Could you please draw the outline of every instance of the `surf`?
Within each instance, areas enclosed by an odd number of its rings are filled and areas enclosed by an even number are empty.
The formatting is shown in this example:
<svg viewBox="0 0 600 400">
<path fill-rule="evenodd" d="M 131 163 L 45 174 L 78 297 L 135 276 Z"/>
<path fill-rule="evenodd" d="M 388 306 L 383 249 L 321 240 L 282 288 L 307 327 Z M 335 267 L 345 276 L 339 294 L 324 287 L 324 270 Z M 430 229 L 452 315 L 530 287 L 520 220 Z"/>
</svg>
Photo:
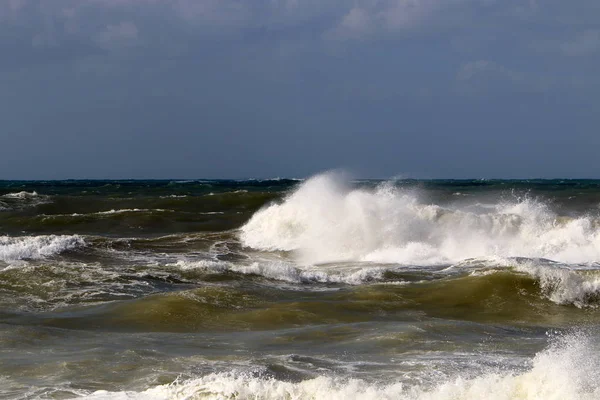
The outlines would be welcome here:
<svg viewBox="0 0 600 400">
<path fill-rule="evenodd" d="M 0 261 L 8 262 L 12 261 L 32 259 L 41 259 L 62 253 L 62 252 L 85 246 L 85 241 L 80 235 L 41 235 L 39 236 L 30 236 L 18 237 L 0 236 Z"/>
<path fill-rule="evenodd" d="M 324 375 L 298 382 L 288 382 L 273 377 L 259 369 L 254 371 L 236 370 L 214 373 L 198 378 L 155 387 L 142 392 L 118 392 L 98 391 L 91 393 L 78 393 L 82 398 L 93 400 L 200 399 L 299 399 L 356 400 L 383 399 L 416 400 L 484 399 L 505 400 L 597 399 L 600 395 L 600 360 L 592 351 L 597 345 L 590 335 L 580 332 L 575 332 L 555 337 L 549 346 L 526 362 L 526 367 L 521 370 L 491 370 L 439 379 L 432 375 L 421 385 L 406 384 L 401 381 L 382 383 Z"/>
<path fill-rule="evenodd" d="M 569 217 L 557 214 L 550 205 L 538 199 L 527 196 L 485 204 L 457 202 L 443 205 L 426 202 L 424 194 L 417 189 L 405 188 L 392 182 L 384 182 L 373 188 L 356 187 L 336 174 L 326 173 L 312 178 L 301 184 L 281 201 L 270 204 L 258 211 L 240 230 L 240 239 L 244 246 L 264 251 L 289 251 L 294 253 L 299 263 L 316 264 L 345 261 L 354 261 L 419 265 L 435 265 L 455 263 L 470 258 L 493 257 L 514 257 L 545 258 L 566 263 L 592 263 L 600 261 L 600 239 L 599 220 L 592 216 Z"/>
</svg>

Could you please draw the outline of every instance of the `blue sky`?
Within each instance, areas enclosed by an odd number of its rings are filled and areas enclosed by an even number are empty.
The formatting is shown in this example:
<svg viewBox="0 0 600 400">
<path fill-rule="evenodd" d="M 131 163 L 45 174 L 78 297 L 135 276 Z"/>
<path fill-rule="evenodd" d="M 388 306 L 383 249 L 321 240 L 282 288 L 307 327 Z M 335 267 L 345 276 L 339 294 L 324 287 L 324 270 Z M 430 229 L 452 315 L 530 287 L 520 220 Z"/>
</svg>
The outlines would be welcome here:
<svg viewBox="0 0 600 400">
<path fill-rule="evenodd" d="M 600 177 L 600 2 L 596 0 L 497 0 L 253 0 L 3 0 L 0 6 L 0 179 L 127 178 L 185 178 L 304 177 L 326 169 L 345 168 L 362 177 L 402 176 L 432 178 Z"/>
</svg>

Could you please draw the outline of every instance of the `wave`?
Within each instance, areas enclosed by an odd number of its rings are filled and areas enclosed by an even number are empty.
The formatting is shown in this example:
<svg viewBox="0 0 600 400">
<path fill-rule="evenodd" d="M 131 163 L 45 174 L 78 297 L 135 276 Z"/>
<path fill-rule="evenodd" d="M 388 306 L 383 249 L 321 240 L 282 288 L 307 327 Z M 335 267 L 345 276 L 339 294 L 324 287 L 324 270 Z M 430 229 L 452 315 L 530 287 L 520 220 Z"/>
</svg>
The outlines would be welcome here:
<svg viewBox="0 0 600 400">
<path fill-rule="evenodd" d="M 12 261 L 31 259 L 40 259 L 59 254 L 65 251 L 85 246 L 85 242 L 83 238 L 77 235 L 62 235 L 58 236 L 54 235 L 43 236 L 17 237 L 0 236 L 0 260 L 7 262 Z"/>
<path fill-rule="evenodd" d="M 571 218 L 556 215 L 549 206 L 538 200 L 526 197 L 507 201 L 499 201 L 486 207 L 463 205 L 442 206 L 422 201 L 419 192 L 414 189 L 402 189 L 390 183 L 382 183 L 373 189 L 353 188 L 333 173 L 314 177 L 303 183 L 280 203 L 272 204 L 258 211 L 240 230 L 240 239 L 245 246 L 266 251 L 294 251 L 300 263 L 313 264 L 341 261 L 359 261 L 427 265 L 447 264 L 466 259 L 491 256 L 545 258 L 568 263 L 592 263 L 600 260 L 600 220 L 587 216 Z"/>
<path fill-rule="evenodd" d="M 249 264 L 239 264 L 210 260 L 189 261 L 183 260 L 179 260 L 175 263 L 166 264 L 170 267 L 185 271 L 198 270 L 210 273 L 220 273 L 231 272 L 246 275 L 255 275 L 274 280 L 290 283 L 299 283 L 303 284 L 316 283 L 341 283 L 353 285 L 357 285 L 383 281 L 385 273 L 391 269 L 375 267 L 358 267 L 341 269 L 337 271 L 314 269 L 304 269 L 296 267 L 294 264 L 281 261 L 253 262 Z"/>
<path fill-rule="evenodd" d="M 554 303 L 563 305 L 570 304 L 580 308 L 590 306 L 597 306 L 600 299 L 600 275 L 598 270 L 575 270 L 567 268 L 545 266 L 530 262 L 526 262 L 515 269 L 518 271 L 526 273 L 532 277 L 537 281 L 543 295 Z"/>
<path fill-rule="evenodd" d="M 324 266 L 317 268 L 298 267 L 291 263 L 282 261 L 265 261 L 242 264 L 211 260 L 200 260 L 194 261 L 182 260 L 166 264 L 167 269 L 186 273 L 195 271 L 213 274 L 236 273 L 244 275 L 254 275 L 281 282 L 307 285 L 305 284 L 388 285 L 426 285 L 430 289 L 421 288 L 420 292 L 433 291 L 440 296 L 428 297 L 425 301 L 431 303 L 439 302 L 443 304 L 459 299 L 463 302 L 467 301 L 475 308 L 489 297 L 491 292 L 505 300 L 513 299 L 518 303 L 527 300 L 523 295 L 524 290 L 538 299 L 545 299 L 559 305 L 573 305 L 579 308 L 596 308 L 600 303 L 600 270 L 594 269 L 577 270 L 537 260 L 497 260 L 468 260 L 471 267 L 461 264 L 440 271 L 414 270 L 407 273 L 406 268 L 392 265 L 382 266 L 351 265 L 345 266 Z M 471 293 L 468 300 L 462 299 L 467 288 L 478 288 L 476 292 Z M 304 290 L 309 288 L 303 285 Z"/>
<path fill-rule="evenodd" d="M 24 191 L 19 192 L 14 192 L 5 194 L 0 196 L 0 211 L 7 211 L 16 210 L 29 207 L 34 207 L 43 204 L 48 203 L 51 196 L 41 195 L 34 191 L 30 192 Z"/>
<path fill-rule="evenodd" d="M 123 214 L 143 213 L 147 214 L 158 213 L 175 212 L 174 210 L 160 209 L 140 209 L 136 208 L 134 209 L 114 209 L 103 211 L 88 213 L 57 214 L 41 214 L 38 216 L 44 220 L 51 219 L 76 217 L 79 218 L 87 218 L 97 216 L 103 217 L 107 217 Z"/>
<path fill-rule="evenodd" d="M 4 195 L 0 197 L 16 199 L 21 199 L 34 198 L 39 196 L 37 192 L 33 191 L 32 192 L 20 191 L 22 192 L 9 193 Z"/>
<path fill-rule="evenodd" d="M 279 380 L 260 370 L 247 371 L 243 370 L 215 373 L 199 378 L 155 387 L 142 392 L 118 392 L 98 391 L 91 393 L 77 393 L 81 397 L 93 400 L 140 399 L 234 399 L 328 399 L 398 399 L 402 400 L 487 399 L 507 400 L 520 399 L 534 400 L 539 399 L 597 399 L 600 395 L 600 359 L 596 350 L 597 346 L 591 335 L 578 332 L 554 338 L 549 347 L 534 356 L 521 371 L 508 370 L 474 371 L 464 376 L 458 376 L 439 382 L 439 378 L 429 377 L 434 383 L 430 387 L 425 383 L 418 385 L 408 385 L 401 382 L 377 384 L 358 379 L 323 376 L 297 382 L 291 382 Z"/>
<path fill-rule="evenodd" d="M 86 214 L 82 214 L 74 213 L 69 216 L 77 216 L 98 215 L 109 215 L 129 213 L 142 213 L 165 212 L 173 212 L 173 210 L 159 209 L 140 209 L 137 208 L 133 209 L 113 209 L 106 211 L 102 211 Z M 56 216 L 61 216 L 60 214 Z"/>
</svg>

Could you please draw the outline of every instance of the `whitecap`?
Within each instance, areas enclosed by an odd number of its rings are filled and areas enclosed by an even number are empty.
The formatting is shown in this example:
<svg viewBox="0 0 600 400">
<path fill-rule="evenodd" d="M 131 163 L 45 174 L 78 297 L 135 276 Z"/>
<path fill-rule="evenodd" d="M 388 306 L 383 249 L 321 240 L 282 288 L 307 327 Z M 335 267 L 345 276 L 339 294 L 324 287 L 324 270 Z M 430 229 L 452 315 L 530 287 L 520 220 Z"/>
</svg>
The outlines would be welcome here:
<svg viewBox="0 0 600 400">
<path fill-rule="evenodd" d="M 7 262 L 12 261 L 31 259 L 40 259 L 59 254 L 65 251 L 80 247 L 85 246 L 85 241 L 80 235 L 43 235 L 41 236 L 16 237 L 0 236 L 0 260 Z"/>
<path fill-rule="evenodd" d="M 300 263 L 311 264 L 341 261 L 357 261 L 427 265 L 451 264 L 469 258 L 494 257 L 516 257 L 545 258 L 568 263 L 592 263 L 600 260 L 600 222 L 590 217 L 568 218 L 557 215 L 543 202 L 528 197 L 507 201 L 500 201 L 488 207 L 442 206 L 423 202 L 416 191 L 399 188 L 389 183 L 384 183 L 373 189 L 354 188 L 333 174 L 324 174 L 309 179 L 281 202 L 269 205 L 257 212 L 240 230 L 240 238 L 244 246 L 267 251 L 293 251 Z"/>
<path fill-rule="evenodd" d="M 91 393 L 80 393 L 80 396 L 92 400 L 201 399 L 263 399 L 360 400 L 379 399 L 416 400 L 484 399 L 495 400 L 532 400 L 569 399 L 588 400 L 600 398 L 600 360 L 597 347 L 590 336 L 579 332 L 553 339 L 549 347 L 537 354 L 523 370 L 506 370 L 472 371 L 465 376 L 461 375 L 431 384 L 413 385 L 405 384 L 400 380 L 396 382 L 375 383 L 357 379 L 332 376 L 321 376 L 295 383 L 279 380 L 255 371 L 239 370 L 234 369 L 228 372 L 215 373 L 194 379 L 154 387 L 141 392 L 127 391 L 118 392 L 98 391 Z"/>
</svg>

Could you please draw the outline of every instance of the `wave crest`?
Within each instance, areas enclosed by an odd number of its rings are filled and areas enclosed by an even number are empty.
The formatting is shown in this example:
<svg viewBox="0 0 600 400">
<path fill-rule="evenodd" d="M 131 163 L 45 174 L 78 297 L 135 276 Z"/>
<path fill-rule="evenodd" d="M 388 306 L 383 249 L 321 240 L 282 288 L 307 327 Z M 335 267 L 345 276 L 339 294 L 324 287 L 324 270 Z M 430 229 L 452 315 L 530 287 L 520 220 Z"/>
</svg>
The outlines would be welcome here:
<svg viewBox="0 0 600 400">
<path fill-rule="evenodd" d="M 7 262 L 12 261 L 31 259 L 40 259 L 59 254 L 65 251 L 84 246 L 85 242 L 82 237 L 75 235 L 62 235 L 58 236 L 52 235 L 45 236 L 17 237 L 0 236 L 0 260 Z"/>
<path fill-rule="evenodd" d="M 554 266 L 541 265 L 534 263 L 527 262 L 517 267 L 517 271 L 524 272 L 531 276 L 538 282 L 542 295 L 554 303 L 563 305 L 568 304 L 572 304 L 579 308 L 588 307 L 597 307 L 600 300 L 600 276 L 597 270 L 576 270 Z"/>
<path fill-rule="evenodd" d="M 569 263 L 586 263 L 600 260 L 600 232 L 597 221 L 590 217 L 570 218 L 557 216 L 546 204 L 527 198 L 508 203 L 500 202 L 483 207 L 465 206 L 443 206 L 423 203 L 417 192 L 398 188 L 387 182 L 373 189 L 350 188 L 334 174 L 324 174 L 312 178 L 305 182 L 282 202 L 259 210 L 241 229 L 240 236 L 244 245 L 255 249 L 293 251 L 298 255 L 299 261 L 307 264 L 340 261 L 360 261 L 428 265 L 451 263 L 466 259 L 495 256 L 510 257 L 546 258 Z"/>
<path fill-rule="evenodd" d="M 34 198 L 39 196 L 37 192 L 34 191 L 30 192 L 23 191 L 19 192 L 9 193 L 2 196 L 0 197 L 16 199 L 21 199 Z"/>
<path fill-rule="evenodd" d="M 442 382 L 434 383 L 433 387 L 404 385 L 400 382 L 388 384 L 372 384 L 359 379 L 345 379 L 328 376 L 322 376 L 297 383 L 282 381 L 256 371 L 235 371 L 223 373 L 215 373 L 193 380 L 155 387 L 143 392 L 117 392 L 97 391 L 85 397 L 93 400 L 137 399 L 239 399 L 345 399 L 398 399 L 402 400 L 487 399 L 505 400 L 524 399 L 597 399 L 600 395 L 600 359 L 595 351 L 596 345 L 590 337 L 578 332 L 555 339 L 547 349 L 537 354 L 531 361 L 531 366 L 525 372 L 511 371 L 499 371 L 481 372 L 479 376 L 459 377 Z"/>
</svg>

